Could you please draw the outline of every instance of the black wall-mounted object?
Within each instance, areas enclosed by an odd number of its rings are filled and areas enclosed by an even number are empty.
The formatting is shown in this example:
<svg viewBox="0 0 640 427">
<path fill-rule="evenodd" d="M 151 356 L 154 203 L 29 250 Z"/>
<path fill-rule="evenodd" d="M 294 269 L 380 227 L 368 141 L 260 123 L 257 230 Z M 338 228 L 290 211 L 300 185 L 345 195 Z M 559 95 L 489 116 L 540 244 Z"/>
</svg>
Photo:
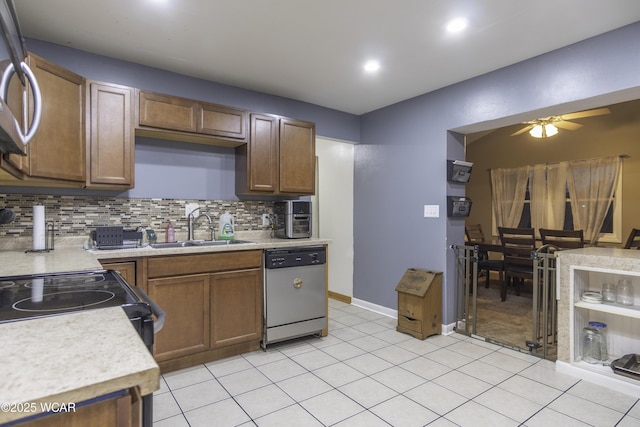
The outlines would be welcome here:
<svg viewBox="0 0 640 427">
<path fill-rule="evenodd" d="M 455 196 L 447 196 L 447 213 L 448 217 L 456 218 L 457 217 L 468 217 L 471 209 L 472 203 L 471 199 L 467 197 Z"/>
<path fill-rule="evenodd" d="M 466 183 L 469 181 L 473 164 L 473 163 L 460 160 L 447 160 L 447 179 L 449 182 L 462 183 Z"/>
</svg>

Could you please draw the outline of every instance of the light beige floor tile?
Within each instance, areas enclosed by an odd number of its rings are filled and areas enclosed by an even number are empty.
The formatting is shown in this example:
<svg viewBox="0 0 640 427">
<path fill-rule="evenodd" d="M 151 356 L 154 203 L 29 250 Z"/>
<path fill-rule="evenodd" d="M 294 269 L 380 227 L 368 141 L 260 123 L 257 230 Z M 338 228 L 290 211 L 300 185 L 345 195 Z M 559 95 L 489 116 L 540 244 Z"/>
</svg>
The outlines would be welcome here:
<svg viewBox="0 0 640 427">
<path fill-rule="evenodd" d="M 257 389 L 235 396 L 236 401 L 249 415 L 253 419 L 255 419 L 295 404 L 294 400 L 274 384 L 271 384 L 264 387 Z"/>
<path fill-rule="evenodd" d="M 513 420 L 472 401 L 469 401 L 446 415 L 445 418 L 446 418 L 461 427 L 515 427 L 519 425 L 518 421 Z"/>
<path fill-rule="evenodd" d="M 363 322 L 365 323 L 358 324 L 353 326 L 353 328 L 367 334 L 373 334 L 381 332 L 388 330 L 389 329 L 384 326 L 373 322 L 367 321 Z"/>
<path fill-rule="evenodd" d="M 565 374 L 559 373 L 555 371 L 555 366 L 552 362 L 546 363 L 549 361 L 540 361 L 520 372 L 519 375 L 547 385 L 563 391 L 567 390 L 578 382 L 580 380 Z"/>
<path fill-rule="evenodd" d="M 174 391 L 173 394 L 176 400 L 183 412 L 189 411 L 230 397 L 229 393 L 221 386 L 217 380 L 214 379 L 190 386 L 184 387 Z"/>
<path fill-rule="evenodd" d="M 272 382 L 256 368 L 246 370 L 225 376 L 218 379 L 224 388 L 233 396 L 234 396 L 259 388 L 264 387 Z"/>
<path fill-rule="evenodd" d="M 493 386 L 490 384 L 457 371 L 452 371 L 432 381 L 452 391 L 459 393 L 468 398 L 471 399 L 477 396 Z"/>
<path fill-rule="evenodd" d="M 348 326 L 353 326 L 365 323 L 367 322 L 367 320 L 355 314 L 348 314 L 348 315 L 337 318 L 336 321 Z"/>
<path fill-rule="evenodd" d="M 496 350 L 494 349 L 485 347 L 477 342 L 479 340 L 474 340 L 472 341 L 464 341 L 456 343 L 447 347 L 447 349 L 457 352 L 465 356 L 469 357 L 473 359 L 477 359 L 488 355 L 492 353 Z"/>
<path fill-rule="evenodd" d="M 316 347 L 313 346 L 311 342 L 305 340 L 303 341 L 298 341 L 278 343 L 276 348 L 282 353 L 289 357 L 292 357 L 296 355 L 305 353 L 311 351 L 316 350 Z"/>
<path fill-rule="evenodd" d="M 365 375 L 347 364 L 341 362 L 336 364 L 321 368 L 312 372 L 333 387 L 338 387 L 364 377 Z"/>
<path fill-rule="evenodd" d="M 213 424 L 216 427 L 228 427 L 237 426 L 250 420 L 249 416 L 241 408 L 233 399 L 227 399 L 222 401 L 193 410 L 185 413 L 185 417 L 189 423 L 190 427 L 211 427 Z"/>
<path fill-rule="evenodd" d="M 441 417 L 429 424 L 429 427 L 459 427 L 459 426 L 443 417 Z"/>
<path fill-rule="evenodd" d="M 393 345 L 376 350 L 371 353 L 395 365 L 398 365 L 419 357 L 418 355 L 412 352 L 400 347 L 396 345 Z"/>
<path fill-rule="evenodd" d="M 376 381 L 369 377 L 366 377 L 359 380 L 349 383 L 337 389 L 364 407 L 369 408 L 376 405 L 397 395 L 398 393 L 386 386 Z"/>
<path fill-rule="evenodd" d="M 581 381 L 569 389 L 567 393 L 599 404 L 619 412 L 625 413 L 634 406 L 638 400 L 637 396 L 635 397 L 609 389 L 599 385 L 585 381 Z"/>
<path fill-rule="evenodd" d="M 403 396 L 399 395 L 372 408 L 369 410 L 393 426 L 412 427 L 420 427 L 426 425 L 438 418 L 438 415 L 424 407 Z"/>
<path fill-rule="evenodd" d="M 453 369 L 456 369 L 467 364 L 472 362 L 473 359 L 456 352 L 452 351 L 447 348 L 442 348 L 442 349 L 427 353 L 424 357 L 430 360 L 437 362 L 446 366 Z"/>
<path fill-rule="evenodd" d="M 521 396 L 541 405 L 547 405 L 563 393 L 557 389 L 518 375 L 516 375 L 499 384 L 498 387 L 503 389 L 518 396 Z"/>
<path fill-rule="evenodd" d="M 153 427 L 190 427 L 186 419 L 183 414 L 175 416 L 158 421 L 153 422 Z"/>
<path fill-rule="evenodd" d="M 392 344 L 397 344 L 404 341 L 411 339 L 416 339 L 411 336 L 407 334 L 402 333 L 395 330 L 387 330 L 374 334 L 375 337 L 383 340 Z"/>
<path fill-rule="evenodd" d="M 393 364 L 370 353 L 366 353 L 362 355 L 348 360 L 344 362 L 346 364 L 360 372 L 365 375 L 372 375 L 376 373 L 389 368 L 393 366 Z"/>
<path fill-rule="evenodd" d="M 334 336 L 344 342 L 349 342 L 355 339 L 364 337 L 364 336 L 368 335 L 349 327 L 343 327 L 345 328 L 338 329 L 332 332 Z"/>
<path fill-rule="evenodd" d="M 254 366 L 258 366 L 284 359 L 287 357 L 287 356 L 275 348 L 269 347 L 267 351 L 259 350 L 243 355 L 246 360 Z"/>
<path fill-rule="evenodd" d="M 188 386 L 213 379 L 214 378 L 211 372 L 203 365 L 198 365 L 193 367 L 188 368 L 168 373 L 162 375 L 164 379 L 171 390 L 176 390 L 182 387 Z"/>
<path fill-rule="evenodd" d="M 480 359 L 465 365 L 459 368 L 458 371 L 479 379 L 491 384 L 495 385 L 504 381 L 515 374 L 502 369 L 502 365 L 495 365 L 482 362 L 485 359 Z"/>
<path fill-rule="evenodd" d="M 327 426 L 332 425 L 351 417 L 363 411 L 363 407 L 351 399 L 348 398 L 337 390 L 333 390 L 312 398 L 300 403 L 300 405 L 322 423 Z"/>
<path fill-rule="evenodd" d="M 257 369 L 273 382 L 277 382 L 307 372 L 307 370 L 294 361 L 288 358 L 258 366 Z"/>
<path fill-rule="evenodd" d="M 385 317 L 372 321 L 375 323 L 386 327 L 390 329 L 395 329 L 397 325 L 397 319 L 391 318 Z"/>
<path fill-rule="evenodd" d="M 359 316 L 365 319 L 366 320 L 371 322 L 382 319 L 393 319 L 383 314 L 368 310 L 366 310 L 362 312 L 357 314 Z"/>
<path fill-rule="evenodd" d="M 368 410 L 357 414 L 347 419 L 336 424 L 331 427 L 364 427 L 362 426 L 371 427 L 388 427 L 391 425 L 386 422 Z"/>
<path fill-rule="evenodd" d="M 294 356 L 292 358 L 294 361 L 307 370 L 311 371 L 340 362 L 336 359 L 325 352 L 314 348 L 313 351 Z"/>
<path fill-rule="evenodd" d="M 305 374 L 294 377 L 278 382 L 277 385 L 280 388 L 297 402 L 303 401 L 307 399 L 329 391 L 333 389 L 333 387 L 312 373 L 305 373 Z"/>
<path fill-rule="evenodd" d="M 503 352 L 493 352 L 482 358 L 481 357 L 480 361 L 495 366 L 499 367 L 504 370 L 514 373 L 518 373 L 527 368 L 531 366 L 534 363 L 512 356 L 518 353 L 513 351 L 511 355 Z"/>
<path fill-rule="evenodd" d="M 166 383 L 166 382 L 162 376 L 161 375 L 159 380 L 160 386 L 160 387 L 156 392 L 155 390 L 154 395 L 165 393 L 171 391 Z"/>
<path fill-rule="evenodd" d="M 431 380 L 450 372 L 452 368 L 424 357 L 419 357 L 399 365 L 400 367 L 424 378 L 428 380 Z"/>
<path fill-rule="evenodd" d="M 334 345 L 326 347 L 322 349 L 325 352 L 335 358 L 341 361 L 347 360 L 365 353 L 364 350 L 345 342 Z"/>
<path fill-rule="evenodd" d="M 568 427 L 586 427 L 590 425 L 561 413 L 548 408 L 543 408 L 542 410 L 534 415 L 529 419 L 525 421 L 524 426 L 529 427 L 553 427 L 557 426 Z"/>
<path fill-rule="evenodd" d="M 181 414 L 182 412 L 174 397 L 171 393 L 162 393 L 164 394 L 154 395 L 153 398 L 153 420 L 157 421 L 176 416 Z"/>
<path fill-rule="evenodd" d="M 425 379 L 400 367 L 395 366 L 377 373 L 370 377 L 399 393 L 403 393 L 426 382 Z"/>
<path fill-rule="evenodd" d="M 640 425 L 640 419 L 628 416 L 626 416 L 615 426 L 618 427 L 636 427 Z"/>
<path fill-rule="evenodd" d="M 425 340 L 412 339 L 414 340 L 408 340 L 398 343 L 397 346 L 417 354 L 422 355 L 438 350 L 440 347 Z"/>
<path fill-rule="evenodd" d="M 253 365 L 248 362 L 245 358 L 241 356 L 231 358 L 227 358 L 217 361 L 206 363 L 205 365 L 210 372 L 216 377 L 220 377 L 234 373 L 244 370 L 253 368 Z"/>
<path fill-rule="evenodd" d="M 543 408 L 543 406 L 534 402 L 510 393 L 505 390 L 496 387 L 490 389 L 476 397 L 473 401 L 517 421 L 523 422 Z"/>
<path fill-rule="evenodd" d="M 344 341 L 335 336 L 331 331 L 326 337 L 322 337 L 308 342 L 312 345 L 317 349 L 320 349 L 329 346 L 337 344 Z"/>
<path fill-rule="evenodd" d="M 359 348 L 365 351 L 370 352 L 391 345 L 384 341 L 369 335 L 366 336 L 350 341 L 350 344 L 354 345 Z"/>
<path fill-rule="evenodd" d="M 303 408 L 298 405 L 292 405 L 285 408 L 259 418 L 255 420 L 256 424 L 260 427 L 322 427 L 323 425 Z"/>
<path fill-rule="evenodd" d="M 430 381 L 404 393 L 405 396 L 436 413 L 440 415 L 443 415 L 462 405 L 469 400 L 465 397 Z"/>
<path fill-rule="evenodd" d="M 584 399 L 565 393 L 548 405 L 549 408 L 594 426 L 601 427 L 615 426 L 617 422 L 621 420 L 624 414 L 614 410 Z"/>
<path fill-rule="evenodd" d="M 640 419 L 640 399 L 631 409 L 628 413 L 628 415 L 638 419 Z"/>
</svg>

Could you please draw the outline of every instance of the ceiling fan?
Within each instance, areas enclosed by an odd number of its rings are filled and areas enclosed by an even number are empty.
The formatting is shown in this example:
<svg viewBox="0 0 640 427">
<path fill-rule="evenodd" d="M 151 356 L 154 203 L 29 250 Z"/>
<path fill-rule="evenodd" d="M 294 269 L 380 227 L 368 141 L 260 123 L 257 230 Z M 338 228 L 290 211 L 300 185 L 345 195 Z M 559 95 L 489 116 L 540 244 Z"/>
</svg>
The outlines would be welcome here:
<svg viewBox="0 0 640 427">
<path fill-rule="evenodd" d="M 582 127 L 583 125 L 569 121 L 571 120 L 595 116 L 601 115 L 610 114 L 610 110 L 605 107 L 601 108 L 572 113 L 556 116 L 552 116 L 535 120 L 524 122 L 526 126 L 510 135 L 515 137 L 528 131 L 533 137 L 540 138 L 544 138 L 552 136 L 558 133 L 558 128 L 568 130 L 576 130 Z"/>
</svg>

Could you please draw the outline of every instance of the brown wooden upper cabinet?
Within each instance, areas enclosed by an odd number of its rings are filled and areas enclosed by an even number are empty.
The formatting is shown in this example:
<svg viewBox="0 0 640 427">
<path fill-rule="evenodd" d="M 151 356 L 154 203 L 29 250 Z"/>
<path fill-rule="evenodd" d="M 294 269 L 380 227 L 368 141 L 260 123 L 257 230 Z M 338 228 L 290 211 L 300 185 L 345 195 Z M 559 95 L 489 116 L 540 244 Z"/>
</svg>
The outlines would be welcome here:
<svg viewBox="0 0 640 427">
<path fill-rule="evenodd" d="M 248 112 L 244 110 L 190 99 L 144 91 L 139 91 L 138 134 L 142 135 L 182 141 L 204 143 L 233 146 L 246 142 Z M 219 141 L 227 141 L 226 145 Z"/>
<path fill-rule="evenodd" d="M 24 175 L 20 177 L 27 180 L 44 178 L 60 182 L 74 182 L 79 186 L 84 185 L 86 175 L 85 126 L 85 79 L 78 75 L 60 66 L 30 53 L 27 60 L 39 84 L 42 95 L 42 113 L 40 126 L 35 136 L 27 146 L 27 156 L 11 155 L 4 159 Z M 26 102 L 32 103 L 32 96 L 30 92 Z"/>
<path fill-rule="evenodd" d="M 133 108 L 134 88 L 106 83 L 91 82 L 88 101 L 89 108 L 87 136 L 88 146 L 87 166 L 88 170 L 86 188 L 133 188 L 134 182 L 134 143 Z"/>
<path fill-rule="evenodd" d="M 236 193 L 240 195 L 244 194 L 283 195 L 291 196 L 302 195 L 313 195 L 315 191 L 315 123 L 276 116 L 261 114 L 250 114 L 250 136 L 248 144 L 243 145 L 236 148 Z"/>
</svg>

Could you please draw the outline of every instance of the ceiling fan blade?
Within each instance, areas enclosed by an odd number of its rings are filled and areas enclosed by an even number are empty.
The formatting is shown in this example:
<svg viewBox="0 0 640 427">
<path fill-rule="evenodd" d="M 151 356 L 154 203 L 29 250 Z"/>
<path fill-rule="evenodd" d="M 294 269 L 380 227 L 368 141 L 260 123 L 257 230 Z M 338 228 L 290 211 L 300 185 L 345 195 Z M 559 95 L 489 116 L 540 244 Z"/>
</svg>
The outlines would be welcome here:
<svg viewBox="0 0 640 427">
<path fill-rule="evenodd" d="M 582 127 L 583 127 L 583 125 L 563 120 L 559 120 L 559 121 L 552 122 L 556 127 L 567 130 L 576 130 Z"/>
<path fill-rule="evenodd" d="M 569 120 L 588 117 L 596 116 L 601 115 L 610 114 L 610 110 L 605 107 L 601 108 L 572 113 L 562 115 L 559 117 L 563 120 Z"/>
<path fill-rule="evenodd" d="M 516 136 L 524 133 L 528 131 L 534 127 L 534 125 L 533 124 L 526 126 L 510 135 L 512 136 Z"/>
</svg>

